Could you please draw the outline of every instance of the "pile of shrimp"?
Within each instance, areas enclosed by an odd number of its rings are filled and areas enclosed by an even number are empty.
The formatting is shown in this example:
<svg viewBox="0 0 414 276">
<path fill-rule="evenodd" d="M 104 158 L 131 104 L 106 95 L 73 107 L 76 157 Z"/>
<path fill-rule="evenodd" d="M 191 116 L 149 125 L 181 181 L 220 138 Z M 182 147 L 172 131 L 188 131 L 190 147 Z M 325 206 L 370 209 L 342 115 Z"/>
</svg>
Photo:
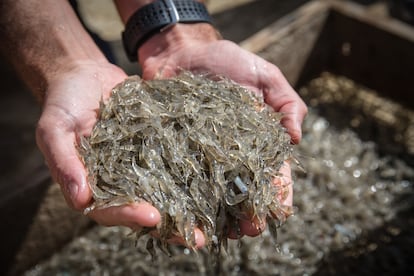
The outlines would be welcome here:
<svg viewBox="0 0 414 276">
<path fill-rule="evenodd" d="M 79 148 L 81 156 L 89 173 L 89 183 L 93 192 L 94 203 L 85 211 L 143 201 L 151 202 L 160 212 L 163 220 L 154 228 L 145 228 L 136 234 L 138 238 L 145 236 L 152 230 L 158 230 L 159 236 L 158 246 L 167 248 L 167 240 L 173 236 L 180 236 L 189 248 L 195 248 L 195 228 L 201 229 L 205 235 L 207 248 L 217 250 L 226 245 L 229 232 L 240 233 L 240 221 L 255 218 L 266 223 L 275 237 L 277 230 L 293 212 L 293 208 L 282 204 L 288 195 L 287 185 L 275 185 L 275 179 L 281 177 L 279 170 L 285 161 L 292 158 L 293 148 L 286 130 L 280 123 L 282 115 L 265 104 L 262 98 L 230 80 L 223 78 L 210 78 L 206 75 L 196 75 L 185 71 L 173 78 L 145 81 L 133 75 L 114 88 L 108 101 L 101 104 L 98 120 L 89 137 L 82 137 Z"/>
</svg>

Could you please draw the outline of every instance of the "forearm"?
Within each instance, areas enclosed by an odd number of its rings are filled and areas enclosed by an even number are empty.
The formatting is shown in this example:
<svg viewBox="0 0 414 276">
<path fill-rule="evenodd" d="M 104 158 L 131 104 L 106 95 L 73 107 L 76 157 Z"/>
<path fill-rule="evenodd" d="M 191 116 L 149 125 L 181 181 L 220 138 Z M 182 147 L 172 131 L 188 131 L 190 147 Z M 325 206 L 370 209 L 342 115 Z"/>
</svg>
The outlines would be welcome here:
<svg viewBox="0 0 414 276">
<path fill-rule="evenodd" d="M 37 97 L 42 100 L 49 83 L 60 72 L 67 70 L 79 63 L 86 62 L 92 60 L 105 62 L 105 58 L 80 23 L 68 2 L 64 0 L 2 0 L 0 4 L 0 36 L 1 40 L 0 49 L 3 54 L 12 64 L 21 77 Z"/>
</svg>

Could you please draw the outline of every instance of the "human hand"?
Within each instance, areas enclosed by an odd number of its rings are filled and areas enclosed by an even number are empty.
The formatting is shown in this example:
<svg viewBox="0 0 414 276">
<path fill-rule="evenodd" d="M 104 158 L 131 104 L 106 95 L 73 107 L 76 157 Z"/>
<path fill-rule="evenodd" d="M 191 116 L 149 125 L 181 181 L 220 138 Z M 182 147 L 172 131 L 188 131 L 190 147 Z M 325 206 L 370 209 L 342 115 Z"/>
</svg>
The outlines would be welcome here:
<svg viewBox="0 0 414 276">
<path fill-rule="evenodd" d="M 56 75 L 50 83 L 46 93 L 43 110 L 37 129 L 37 142 L 46 159 L 54 180 L 61 185 L 62 192 L 69 206 L 82 212 L 92 201 L 92 193 L 87 182 L 87 172 L 79 157 L 76 145 L 79 141 L 79 136 L 88 136 L 97 120 L 97 113 L 101 99 L 106 99 L 110 96 L 110 92 L 113 87 L 124 80 L 127 76 L 120 68 L 108 63 L 89 62 L 75 65 Z M 137 230 L 142 227 L 154 227 L 160 220 L 160 215 L 157 209 L 148 203 L 141 202 L 117 207 L 113 207 L 91 211 L 87 215 L 100 224 L 108 226 L 121 225 Z"/>
<path fill-rule="evenodd" d="M 301 99 L 289 84 L 281 72 L 276 66 L 253 54 L 244 50 L 237 45 L 229 41 L 219 40 L 217 34 L 209 24 L 200 24 L 187 25 L 180 24 L 165 33 L 157 34 L 143 45 L 138 53 L 143 72 L 143 79 L 161 78 L 173 76 L 183 69 L 195 72 L 208 73 L 226 77 L 244 86 L 254 92 L 263 95 L 265 102 L 276 111 L 283 113 L 282 123 L 286 128 L 291 137 L 293 143 L 299 143 L 301 136 L 301 124 L 307 112 L 307 107 Z M 292 183 L 290 163 L 286 162 L 280 171 L 282 177 L 274 180 L 275 185 L 288 185 L 289 193 L 287 199 L 281 200 L 284 205 L 292 206 Z M 251 221 L 242 221 L 241 226 L 241 234 L 252 236 L 258 235 L 265 227 L 262 220 L 253 217 Z M 233 232 L 229 237 L 235 237 Z"/>
<path fill-rule="evenodd" d="M 176 74 L 183 69 L 194 72 L 209 73 L 227 77 L 256 93 L 263 95 L 265 102 L 275 110 L 284 114 L 282 123 L 287 129 L 294 143 L 299 143 L 301 138 L 301 124 L 307 112 L 307 107 L 290 85 L 277 67 L 256 55 L 241 48 L 233 42 L 218 39 L 216 33 L 210 25 L 201 23 L 188 26 L 183 24 L 175 26 L 168 35 L 158 34 L 143 45 L 139 51 L 139 59 L 142 66 L 144 79 L 151 79 L 157 77 L 168 77 Z M 193 26 L 198 25 L 198 29 Z"/>
</svg>

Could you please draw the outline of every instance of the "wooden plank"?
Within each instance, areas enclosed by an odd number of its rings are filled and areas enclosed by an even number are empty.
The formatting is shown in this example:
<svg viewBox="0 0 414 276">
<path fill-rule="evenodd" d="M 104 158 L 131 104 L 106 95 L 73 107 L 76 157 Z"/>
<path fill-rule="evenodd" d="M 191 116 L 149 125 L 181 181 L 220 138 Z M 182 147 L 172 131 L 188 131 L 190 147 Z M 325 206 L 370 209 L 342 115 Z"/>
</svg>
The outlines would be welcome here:
<svg viewBox="0 0 414 276">
<path fill-rule="evenodd" d="M 329 7 L 326 3 L 318 1 L 311 1 L 289 14 L 278 20 L 269 26 L 261 30 L 254 35 L 239 44 L 241 47 L 252 52 L 258 53 L 259 52 L 271 44 L 279 41 L 288 36 L 293 32 L 309 22 L 312 18 L 323 15 L 328 11 Z"/>
<path fill-rule="evenodd" d="M 387 32 L 377 26 L 378 24 L 371 25 L 340 13 L 334 13 L 330 24 L 334 25 L 337 35 L 332 37 L 332 62 L 330 68 L 332 72 L 346 76 L 352 79 L 358 83 L 362 84 L 403 105 L 414 110 L 413 86 L 414 58 L 414 43 L 409 36 L 401 36 L 401 33 L 397 33 L 392 31 Z"/>
<path fill-rule="evenodd" d="M 401 37 L 414 43 L 414 29 L 412 26 L 405 23 L 388 15 L 388 12 L 386 12 L 385 3 L 379 3 L 368 8 L 357 4 L 350 1 L 331 1 L 330 4 L 330 8 L 340 13 L 353 18 L 357 20 L 366 24 L 374 26 L 384 31 Z"/>
<path fill-rule="evenodd" d="M 277 65 L 292 85 L 296 85 L 311 53 L 314 49 L 315 43 L 319 39 L 325 25 L 329 12 L 329 6 L 325 2 L 317 1 L 311 1 L 267 27 L 263 29 L 248 39 L 240 43 L 241 47 L 247 50 L 257 53 L 267 60 Z M 320 47 L 328 47 L 327 43 L 322 43 Z M 322 53 L 328 53 L 329 49 L 325 49 Z M 325 60 L 326 55 L 320 57 Z"/>
</svg>

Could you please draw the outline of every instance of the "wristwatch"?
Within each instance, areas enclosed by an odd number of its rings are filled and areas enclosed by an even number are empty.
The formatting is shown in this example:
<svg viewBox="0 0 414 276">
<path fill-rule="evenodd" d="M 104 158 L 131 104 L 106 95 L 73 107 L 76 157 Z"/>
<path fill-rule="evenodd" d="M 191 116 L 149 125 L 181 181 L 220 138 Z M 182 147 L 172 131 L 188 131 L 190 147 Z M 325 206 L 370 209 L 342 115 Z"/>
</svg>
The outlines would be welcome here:
<svg viewBox="0 0 414 276">
<path fill-rule="evenodd" d="M 161 32 L 178 23 L 188 23 L 205 22 L 211 24 L 212 20 L 205 6 L 199 2 L 191 0 L 158 0 L 156 1 L 144 6 L 135 12 L 128 20 L 125 26 L 125 29 L 122 34 L 122 40 L 125 51 L 129 60 L 132 61 L 137 61 L 137 52 L 139 47 L 154 34 Z"/>
</svg>

